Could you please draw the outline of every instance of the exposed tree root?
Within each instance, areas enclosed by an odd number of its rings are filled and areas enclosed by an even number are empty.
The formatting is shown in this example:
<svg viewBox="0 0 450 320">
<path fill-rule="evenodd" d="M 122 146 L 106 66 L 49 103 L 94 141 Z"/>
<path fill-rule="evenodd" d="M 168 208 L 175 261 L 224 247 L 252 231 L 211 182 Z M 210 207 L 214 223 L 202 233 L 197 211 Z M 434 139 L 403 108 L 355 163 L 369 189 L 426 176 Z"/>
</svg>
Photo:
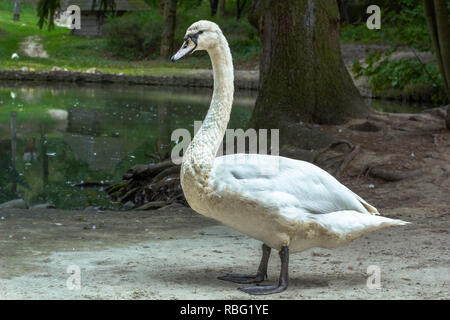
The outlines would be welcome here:
<svg viewBox="0 0 450 320">
<path fill-rule="evenodd" d="M 340 140 L 332 143 L 318 151 L 315 154 L 313 162 L 314 163 L 322 167 L 323 169 L 328 170 L 333 167 L 337 167 L 334 171 L 334 176 L 338 177 L 344 172 L 350 163 L 356 156 L 360 151 L 360 145 L 354 145 L 350 142 L 346 140 Z M 340 153 L 331 156 L 323 160 L 320 159 L 327 153 L 332 151 L 338 146 L 344 144 L 351 150 L 346 154 Z M 340 165 L 337 164 L 340 163 Z"/>
<path fill-rule="evenodd" d="M 392 182 L 414 177 L 423 174 L 423 170 L 420 169 L 411 171 L 404 172 L 398 171 L 390 171 L 376 168 L 372 168 L 369 173 L 372 177 L 380 178 L 386 181 Z"/>
<path fill-rule="evenodd" d="M 113 200 L 117 201 L 123 205 L 127 204 L 126 208 L 134 208 L 137 210 L 145 210 L 156 209 L 175 202 L 185 205 L 187 204 L 181 188 L 179 175 L 180 169 L 180 165 L 175 165 L 169 160 L 165 160 L 159 163 L 145 164 L 139 164 L 134 166 L 123 175 L 123 179 L 126 181 L 110 186 L 106 190 Z"/>
<path fill-rule="evenodd" d="M 349 164 L 356 156 L 360 151 L 360 149 L 361 149 L 359 145 L 356 145 L 351 152 L 346 155 L 343 162 L 342 163 L 339 168 L 335 173 L 335 176 L 338 177 L 344 172 Z"/>
</svg>

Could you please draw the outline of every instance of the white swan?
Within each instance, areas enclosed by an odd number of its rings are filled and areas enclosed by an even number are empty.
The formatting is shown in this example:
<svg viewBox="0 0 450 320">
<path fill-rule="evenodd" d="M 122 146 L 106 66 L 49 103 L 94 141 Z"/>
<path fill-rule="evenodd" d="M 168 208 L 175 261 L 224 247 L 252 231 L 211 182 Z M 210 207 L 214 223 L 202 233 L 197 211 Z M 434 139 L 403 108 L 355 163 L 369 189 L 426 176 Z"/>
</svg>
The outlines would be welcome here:
<svg viewBox="0 0 450 320">
<path fill-rule="evenodd" d="M 215 23 L 207 21 L 198 21 L 188 28 L 182 47 L 171 59 L 175 61 L 196 50 L 206 50 L 211 58 L 214 75 L 214 89 L 210 108 L 203 123 L 183 156 L 181 171 L 181 183 L 187 201 L 194 210 L 201 214 L 215 219 L 247 235 L 263 242 L 263 256 L 257 273 L 253 275 L 229 274 L 218 279 L 242 283 L 256 283 L 264 280 L 271 248 L 279 250 L 281 261 L 281 271 L 278 285 L 242 287 L 238 289 L 251 294 L 269 294 L 283 291 L 288 286 L 288 264 L 289 252 L 299 252 L 314 247 L 333 248 L 344 245 L 368 232 L 384 227 L 396 225 L 403 225 L 408 222 L 381 217 L 376 209 L 346 187 L 325 171 L 310 163 L 277 156 L 250 154 L 235 154 L 216 158 L 216 154 L 224 135 L 230 115 L 234 91 L 232 58 L 228 44 L 220 29 Z M 267 174 L 267 168 L 275 169 L 276 174 Z"/>
</svg>

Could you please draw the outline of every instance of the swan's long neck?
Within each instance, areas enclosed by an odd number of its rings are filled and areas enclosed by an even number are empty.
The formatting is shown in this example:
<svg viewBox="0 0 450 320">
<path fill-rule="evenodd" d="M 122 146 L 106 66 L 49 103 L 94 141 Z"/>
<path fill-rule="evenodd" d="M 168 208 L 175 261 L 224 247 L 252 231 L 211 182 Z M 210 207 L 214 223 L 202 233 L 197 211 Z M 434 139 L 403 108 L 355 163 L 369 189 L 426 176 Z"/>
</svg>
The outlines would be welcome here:
<svg viewBox="0 0 450 320">
<path fill-rule="evenodd" d="M 188 166 L 195 172 L 191 172 L 199 179 L 204 181 L 197 181 L 204 185 L 207 181 L 208 177 L 219 147 L 220 146 L 228 124 L 230 116 L 233 98 L 234 88 L 234 79 L 232 59 L 229 47 L 225 37 L 222 36 L 221 44 L 212 49 L 208 50 L 212 63 L 214 78 L 214 90 L 209 110 L 201 126 L 185 153 L 182 167 Z M 182 169 L 182 177 L 185 172 Z"/>
</svg>

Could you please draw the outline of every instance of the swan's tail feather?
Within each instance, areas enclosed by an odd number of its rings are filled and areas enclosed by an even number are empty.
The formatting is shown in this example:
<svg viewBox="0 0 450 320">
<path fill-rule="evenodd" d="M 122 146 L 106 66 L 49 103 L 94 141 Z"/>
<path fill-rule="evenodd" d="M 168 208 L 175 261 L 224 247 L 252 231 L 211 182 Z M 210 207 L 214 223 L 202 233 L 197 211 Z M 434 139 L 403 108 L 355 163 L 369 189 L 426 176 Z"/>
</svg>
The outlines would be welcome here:
<svg viewBox="0 0 450 320">
<path fill-rule="evenodd" d="M 339 211 L 320 215 L 316 215 L 314 220 L 335 234 L 342 236 L 349 236 L 353 238 L 356 238 L 366 233 L 385 227 L 407 225 L 409 222 L 397 219 L 393 219 L 381 216 L 374 215 L 362 214 L 360 212 L 349 210 Z"/>
<path fill-rule="evenodd" d="M 380 214 L 377 209 L 359 196 L 357 194 L 353 193 L 360 203 L 365 207 L 368 212 L 374 215 L 380 215 Z"/>
</svg>

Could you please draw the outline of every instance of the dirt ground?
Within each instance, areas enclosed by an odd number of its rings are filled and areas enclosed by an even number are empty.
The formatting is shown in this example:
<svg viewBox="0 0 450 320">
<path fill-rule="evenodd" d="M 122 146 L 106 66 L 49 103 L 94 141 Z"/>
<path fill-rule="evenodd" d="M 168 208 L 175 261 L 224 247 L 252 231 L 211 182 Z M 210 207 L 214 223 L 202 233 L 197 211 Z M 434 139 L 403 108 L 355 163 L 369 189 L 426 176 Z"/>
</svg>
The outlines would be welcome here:
<svg viewBox="0 0 450 320">
<path fill-rule="evenodd" d="M 446 130 L 443 118 L 427 114 L 386 114 L 374 112 L 365 119 L 357 119 L 340 126 L 318 126 L 317 130 L 326 131 L 359 147 L 353 158 L 339 174 L 339 180 L 379 209 L 382 215 L 412 222 L 406 226 L 381 229 L 354 241 L 350 245 L 333 250 L 315 249 L 290 256 L 290 283 L 287 291 L 275 295 L 254 297 L 237 290 L 239 285 L 218 280 L 217 276 L 227 273 L 253 273 L 259 264 L 261 244 L 219 223 L 201 216 L 188 208 L 175 206 L 154 211 L 130 211 L 124 212 L 0 209 L 0 298 L 9 299 L 272 299 L 450 299 L 450 293 L 450 130 Z M 277 281 L 280 264 L 277 254 L 273 253 L 269 264 L 268 283 Z M 68 270 L 79 268 L 81 277 L 80 289 L 69 290 L 67 281 L 73 278 Z M 374 266 L 380 270 L 380 288 L 371 288 L 367 284 L 371 274 L 367 271 Z M 353 129 L 361 124 L 365 131 Z M 331 166 L 329 172 L 338 173 Z"/>
<path fill-rule="evenodd" d="M 100 212 L 7 209 L 0 210 L 0 297 L 6 299 L 250 299 L 255 298 L 237 290 L 238 284 L 220 281 L 216 277 L 225 273 L 235 272 L 242 273 L 256 271 L 260 257 L 260 243 L 214 221 L 198 215 L 189 208 L 174 206 L 154 211 Z M 450 274 L 449 270 L 450 224 L 450 133 L 439 118 L 424 114 L 414 116 L 381 114 L 374 113 L 367 119 L 355 120 L 343 126 L 325 126 L 318 129 L 330 132 L 362 148 L 341 174 L 340 180 L 377 207 L 383 215 L 412 222 L 410 225 L 379 230 L 354 241 L 350 245 L 333 250 L 314 249 L 290 256 L 290 287 L 281 294 L 256 297 L 266 299 L 450 299 Z M 369 173 L 374 167 L 399 173 L 414 172 L 411 176 L 398 181 L 386 181 Z M 72 276 L 66 271 L 74 266 L 80 270 L 81 280 L 80 289 L 68 290 L 67 282 Z M 270 260 L 268 282 L 277 281 L 280 263 L 276 252 Z M 380 289 L 367 286 L 370 265 L 380 269 Z M 376 132 L 354 131 L 350 127 L 367 120 L 381 129 Z"/>
<path fill-rule="evenodd" d="M 151 212 L 103 212 L 91 213 L 72 211 L 48 210 L 34 211 L 15 209 L 1 211 L 0 238 L 1 258 L 0 281 L 0 298 L 5 299 L 250 299 L 255 298 L 237 290 L 238 284 L 221 281 L 215 278 L 223 273 L 256 271 L 260 257 L 260 243 L 199 215 L 186 208 L 174 208 Z M 332 250 L 314 249 L 290 257 L 290 286 L 284 293 L 261 297 L 265 299 L 449 299 L 449 249 L 450 244 L 448 215 L 450 206 L 438 205 L 432 208 L 406 207 L 384 210 L 383 214 L 411 221 L 411 226 L 381 229 L 355 241 L 348 246 Z M 367 288 L 368 266 L 378 266 L 381 272 L 381 289 Z M 66 283 L 71 275 L 66 271 L 73 265 L 79 267 L 81 278 L 81 290 L 69 290 Z M 273 254 L 269 267 L 269 281 L 276 281 L 280 265 L 277 254 Z"/>
</svg>

